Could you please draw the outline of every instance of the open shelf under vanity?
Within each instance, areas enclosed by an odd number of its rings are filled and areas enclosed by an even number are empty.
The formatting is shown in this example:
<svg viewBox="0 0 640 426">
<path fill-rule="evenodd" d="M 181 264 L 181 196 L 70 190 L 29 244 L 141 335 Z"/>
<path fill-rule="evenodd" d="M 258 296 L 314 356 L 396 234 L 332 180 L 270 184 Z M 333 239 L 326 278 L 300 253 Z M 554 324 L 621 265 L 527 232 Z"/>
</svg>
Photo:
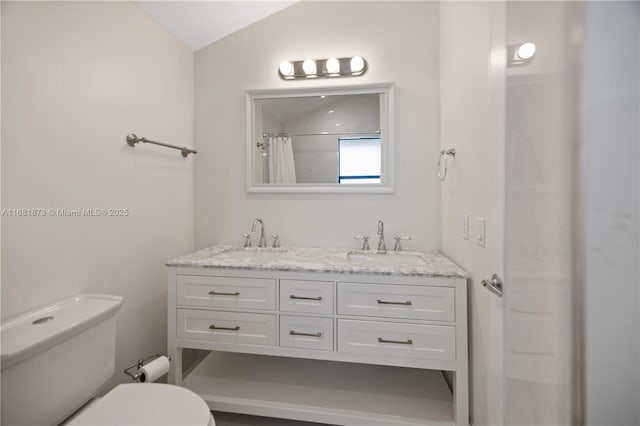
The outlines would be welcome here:
<svg viewBox="0 0 640 426">
<path fill-rule="evenodd" d="M 304 421 L 368 426 L 411 425 L 454 425 L 452 394 L 441 372 L 434 370 L 339 362 L 212 351 L 183 380 L 183 386 L 199 394 L 213 410 L 271 417 L 280 417 Z"/>
</svg>

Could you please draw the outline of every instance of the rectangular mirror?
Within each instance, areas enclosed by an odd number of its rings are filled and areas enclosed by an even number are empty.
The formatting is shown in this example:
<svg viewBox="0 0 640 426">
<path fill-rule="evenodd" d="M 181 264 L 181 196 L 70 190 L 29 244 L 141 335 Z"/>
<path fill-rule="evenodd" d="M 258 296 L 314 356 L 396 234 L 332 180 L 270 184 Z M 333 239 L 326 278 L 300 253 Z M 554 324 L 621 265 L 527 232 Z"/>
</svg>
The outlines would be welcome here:
<svg viewBox="0 0 640 426">
<path fill-rule="evenodd" d="M 276 192 L 301 193 L 324 192 L 393 192 L 393 85 L 389 83 L 321 88 L 258 90 L 246 91 L 247 128 L 247 172 L 248 192 Z"/>
</svg>

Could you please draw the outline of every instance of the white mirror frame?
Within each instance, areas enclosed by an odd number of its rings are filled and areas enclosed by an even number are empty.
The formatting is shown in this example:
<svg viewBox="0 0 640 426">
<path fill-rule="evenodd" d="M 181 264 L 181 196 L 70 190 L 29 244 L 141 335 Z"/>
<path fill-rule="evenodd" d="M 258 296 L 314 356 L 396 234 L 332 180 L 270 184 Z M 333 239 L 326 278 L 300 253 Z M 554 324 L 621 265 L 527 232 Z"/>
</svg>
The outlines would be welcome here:
<svg viewBox="0 0 640 426">
<path fill-rule="evenodd" d="M 246 153 L 247 159 L 246 166 L 247 192 L 252 193 L 393 193 L 395 177 L 394 156 L 394 83 L 378 83 L 376 84 L 337 86 L 317 88 L 294 88 L 251 90 L 246 91 Z M 382 162 L 381 166 L 382 174 L 380 184 L 281 184 L 255 184 L 256 159 L 254 155 L 257 142 L 255 138 L 255 100 L 266 99 L 339 95 L 370 94 L 372 93 L 384 94 L 384 102 L 380 104 L 381 112 Z"/>
</svg>

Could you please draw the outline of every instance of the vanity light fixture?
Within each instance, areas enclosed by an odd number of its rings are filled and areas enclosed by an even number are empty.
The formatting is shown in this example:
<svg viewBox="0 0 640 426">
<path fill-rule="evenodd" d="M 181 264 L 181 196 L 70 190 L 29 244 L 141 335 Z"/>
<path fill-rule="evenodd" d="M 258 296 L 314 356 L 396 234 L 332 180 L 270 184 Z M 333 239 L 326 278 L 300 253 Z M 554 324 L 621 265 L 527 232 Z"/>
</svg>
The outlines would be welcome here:
<svg viewBox="0 0 640 426">
<path fill-rule="evenodd" d="M 351 59 L 350 64 L 351 70 L 354 75 L 358 75 L 362 73 L 364 69 L 364 60 L 361 56 L 356 56 Z"/>
<path fill-rule="evenodd" d="M 279 68 L 279 74 L 281 78 L 287 80 L 311 78 L 332 78 L 346 76 L 359 76 L 364 74 L 367 69 L 367 62 L 360 56 L 353 56 L 355 57 L 320 59 L 306 59 L 302 61 L 281 61 Z"/>
<path fill-rule="evenodd" d="M 530 64 L 533 60 L 536 53 L 536 45 L 532 42 L 525 42 L 520 44 L 509 45 L 507 48 L 508 62 L 508 66 L 521 66 Z"/>
<path fill-rule="evenodd" d="M 339 74 L 340 70 L 340 63 L 338 59 L 336 58 L 329 58 L 326 62 L 326 71 L 332 75 L 335 74 Z"/>
<path fill-rule="evenodd" d="M 292 77 L 294 73 L 294 67 L 292 63 L 288 61 L 282 61 L 280 64 L 279 69 L 280 75 L 286 78 L 291 76 Z"/>
<path fill-rule="evenodd" d="M 306 77 L 316 77 L 317 72 L 317 68 L 316 61 L 315 61 L 311 59 L 307 59 L 303 61 L 302 67 Z"/>
</svg>

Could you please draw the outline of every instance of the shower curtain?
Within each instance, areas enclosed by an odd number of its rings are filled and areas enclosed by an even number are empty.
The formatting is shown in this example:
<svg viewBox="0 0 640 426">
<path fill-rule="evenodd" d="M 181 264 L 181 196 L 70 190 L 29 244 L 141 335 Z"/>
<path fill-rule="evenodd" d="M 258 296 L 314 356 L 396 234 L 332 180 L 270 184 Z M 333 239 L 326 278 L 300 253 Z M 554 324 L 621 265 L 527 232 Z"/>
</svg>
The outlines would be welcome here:
<svg viewBox="0 0 640 426">
<path fill-rule="evenodd" d="M 296 183 L 295 167 L 292 146 L 292 139 L 289 137 L 269 137 L 268 143 L 269 175 L 269 183 L 284 184 Z"/>
</svg>

